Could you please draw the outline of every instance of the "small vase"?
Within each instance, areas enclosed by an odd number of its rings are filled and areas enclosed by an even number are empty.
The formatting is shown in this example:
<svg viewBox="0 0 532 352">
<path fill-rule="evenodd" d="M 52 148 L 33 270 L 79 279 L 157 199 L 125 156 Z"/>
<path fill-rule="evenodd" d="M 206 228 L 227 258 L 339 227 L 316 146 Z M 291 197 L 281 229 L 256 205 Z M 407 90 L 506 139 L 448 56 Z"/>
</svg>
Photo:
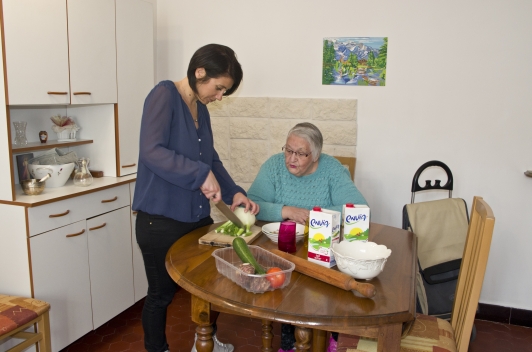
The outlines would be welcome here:
<svg viewBox="0 0 532 352">
<path fill-rule="evenodd" d="M 15 135 L 14 144 L 18 146 L 20 146 L 27 145 L 26 130 L 27 122 L 21 121 L 17 121 L 19 122 L 13 122 L 13 123 L 15 130 Z"/>
<path fill-rule="evenodd" d="M 48 138 L 48 135 L 46 131 L 40 131 L 39 134 L 39 138 L 41 142 L 42 143 L 46 143 Z"/>
<path fill-rule="evenodd" d="M 93 177 L 90 173 L 88 168 L 90 160 L 89 158 L 80 158 L 77 162 L 77 166 L 78 168 L 75 174 L 73 179 L 74 185 L 79 186 L 88 186 L 92 184 L 93 182 Z"/>
</svg>

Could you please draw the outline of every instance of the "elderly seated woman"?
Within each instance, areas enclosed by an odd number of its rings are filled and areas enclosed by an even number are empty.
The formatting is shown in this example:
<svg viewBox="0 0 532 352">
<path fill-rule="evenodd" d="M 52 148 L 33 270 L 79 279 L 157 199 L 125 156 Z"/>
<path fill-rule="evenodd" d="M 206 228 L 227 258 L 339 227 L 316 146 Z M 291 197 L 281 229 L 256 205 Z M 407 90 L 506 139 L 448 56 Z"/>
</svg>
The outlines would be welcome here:
<svg viewBox="0 0 532 352">
<path fill-rule="evenodd" d="M 331 210 L 342 211 L 342 206 L 347 203 L 360 204 L 367 204 L 366 200 L 358 190 L 352 181 L 348 170 L 333 157 L 322 153 L 323 139 L 321 132 L 316 126 L 310 123 L 298 123 L 288 133 L 285 146 L 282 148 L 283 152 L 272 156 L 263 164 L 256 178 L 248 191 L 248 197 L 260 206 L 260 212 L 256 215 L 257 219 L 265 221 L 274 221 L 291 220 L 301 224 L 305 224 L 313 207 L 317 206 Z M 295 348 L 294 327 L 287 324 L 282 324 L 281 348 L 278 352 L 291 351 Z M 336 352 L 336 344 L 335 337 L 330 338 L 328 352 Z"/>
</svg>

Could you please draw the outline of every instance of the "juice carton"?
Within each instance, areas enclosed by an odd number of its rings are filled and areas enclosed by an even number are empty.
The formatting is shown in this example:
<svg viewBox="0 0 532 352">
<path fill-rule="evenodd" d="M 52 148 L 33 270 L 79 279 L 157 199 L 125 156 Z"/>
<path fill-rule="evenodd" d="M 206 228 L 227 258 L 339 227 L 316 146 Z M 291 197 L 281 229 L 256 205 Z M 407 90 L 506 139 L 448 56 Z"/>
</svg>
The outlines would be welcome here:
<svg viewBox="0 0 532 352">
<path fill-rule="evenodd" d="M 308 260 L 315 263 L 322 265 L 329 268 L 335 266 L 336 264 L 331 248 L 333 243 L 338 243 L 340 239 L 341 212 L 323 209 L 319 207 L 315 207 L 311 212 L 310 210 L 309 223 L 308 252 Z"/>
<path fill-rule="evenodd" d="M 354 205 L 349 203 L 344 206 L 343 210 L 343 240 L 352 241 L 359 240 L 364 241 L 368 240 L 369 231 L 370 209 L 367 205 Z"/>
</svg>

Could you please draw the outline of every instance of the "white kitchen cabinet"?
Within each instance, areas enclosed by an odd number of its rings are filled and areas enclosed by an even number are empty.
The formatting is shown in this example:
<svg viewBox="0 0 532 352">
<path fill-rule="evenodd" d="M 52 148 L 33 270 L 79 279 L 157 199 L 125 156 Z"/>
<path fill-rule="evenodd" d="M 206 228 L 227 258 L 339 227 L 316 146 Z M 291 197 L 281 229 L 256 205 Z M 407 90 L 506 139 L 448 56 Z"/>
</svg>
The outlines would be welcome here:
<svg viewBox="0 0 532 352">
<path fill-rule="evenodd" d="M 13 243 L 0 259 L 0 266 L 8 267 L 14 259 L 20 257 L 20 263 L 30 263 L 30 267 L 17 268 L 17 277 L 8 276 L 0 282 L 0 292 L 30 296 L 49 302 L 52 306 L 50 314 L 53 351 L 58 351 L 90 331 L 98 327 L 129 307 L 134 303 L 133 267 L 130 219 L 130 192 L 128 183 L 58 201 L 30 207 L 26 209 L 25 225 L 21 218 L 24 212 L 24 207 L 5 206 L 9 213 L 6 217 L 0 212 L 0 221 L 12 226 L 9 232 Z M 23 248 L 23 242 L 27 242 L 26 233 L 29 239 L 29 248 Z M 13 289 L 13 282 L 26 284 Z M 4 233 L 0 238 L 4 241 L 10 237 Z M 18 211 L 9 211 L 13 207 Z"/>
<path fill-rule="evenodd" d="M 0 86 L 0 120 L 4 121 L 0 126 L 0 159 L 6 167 L 0 171 L 0 222 L 5 227 L 0 233 L 0 267 L 8 269 L 0 271 L 0 293 L 35 297 L 51 302 L 52 338 L 53 351 L 57 351 L 116 315 L 146 295 L 147 286 L 143 262 L 132 227 L 135 221 L 130 209 L 131 197 L 129 183 L 134 181 L 138 156 L 138 138 L 143 101 L 154 84 L 153 14 L 152 3 L 140 0 L 1 0 L 2 16 L 0 23 L 4 44 L 0 48 L 0 56 L 4 57 L 0 78 L 7 83 Z M 61 148 L 64 152 L 75 151 L 79 157 L 90 157 L 92 170 L 103 170 L 104 177 L 95 179 L 90 187 L 75 187 L 70 179 L 64 187 L 48 188 L 38 196 L 24 195 L 18 183 L 16 155 L 29 152 L 37 154 L 53 147 Z M 72 116 L 81 128 L 75 141 L 58 143 L 49 118 L 57 114 Z M 13 146 L 12 121 L 27 121 L 28 146 Z M 48 144 L 40 144 L 37 137 L 40 130 L 48 131 Z M 85 230 L 83 234 L 66 238 L 79 226 Z M 7 346 L 0 343 L 0 352 Z"/>
<path fill-rule="evenodd" d="M 135 224 L 136 226 L 136 211 L 131 211 L 131 239 L 132 245 L 133 263 L 134 281 L 134 285 L 135 303 L 147 295 L 148 285 L 144 264 L 142 253 L 137 242 L 136 237 Z M 133 198 L 136 182 L 130 183 L 131 200 L 131 204 L 133 204 Z"/>
<path fill-rule="evenodd" d="M 86 221 L 83 220 L 30 238 L 34 296 L 51 303 L 50 320 L 52 336 L 52 350 L 57 351 L 63 348 L 93 329 L 91 302 L 91 292 L 89 268 L 88 244 L 87 239 L 89 235 L 86 229 Z"/>
<path fill-rule="evenodd" d="M 128 184 L 106 189 L 80 196 L 31 208 L 28 209 L 29 231 L 29 236 L 33 236 L 71 223 L 85 219 L 120 208 L 130 205 L 130 196 Z M 73 186 L 79 190 L 80 187 Z M 127 228 L 129 230 L 129 220 Z"/>
<path fill-rule="evenodd" d="M 115 0 L 67 0 L 68 16 L 69 54 L 71 95 L 71 104 L 84 104 L 117 103 L 117 93 L 116 74 L 117 70 L 115 36 Z"/>
<path fill-rule="evenodd" d="M 130 214 L 130 207 L 128 206 L 87 220 L 91 291 L 92 299 L 92 308 L 93 328 L 95 329 L 134 304 L 133 275 L 131 243 Z"/>
<path fill-rule="evenodd" d="M 5 56 L 7 69 L 6 78 L 9 86 L 8 104 L 68 104 L 70 99 L 69 92 L 68 51 L 66 5 L 65 0 L 2 0 L 4 28 Z M 48 92 L 63 93 L 68 94 L 48 94 Z"/>
<path fill-rule="evenodd" d="M 2 0 L 6 65 L 9 105 L 84 104 L 117 103 L 116 85 L 115 19 L 115 7 L 114 0 L 37 0 Z"/>
<path fill-rule="evenodd" d="M 154 85 L 154 46 L 153 11 L 152 4 L 141 0 L 116 0 L 116 36 L 118 101 L 118 122 L 119 176 L 136 173 L 138 161 L 140 126 L 144 102 L 146 97 Z"/>
</svg>

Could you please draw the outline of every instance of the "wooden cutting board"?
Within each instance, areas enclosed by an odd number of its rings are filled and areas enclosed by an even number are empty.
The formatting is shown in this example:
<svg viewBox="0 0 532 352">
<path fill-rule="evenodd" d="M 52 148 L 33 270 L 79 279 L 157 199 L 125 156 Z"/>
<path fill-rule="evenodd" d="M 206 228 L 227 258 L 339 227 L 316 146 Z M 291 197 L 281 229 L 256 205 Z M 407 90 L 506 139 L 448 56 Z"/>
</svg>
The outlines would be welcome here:
<svg viewBox="0 0 532 352">
<path fill-rule="evenodd" d="M 232 247 L 232 242 L 235 237 L 220 233 L 216 233 L 214 229 L 199 239 L 199 243 L 213 246 L 222 247 Z M 251 228 L 252 234 L 246 237 L 241 237 L 246 241 L 247 245 L 257 238 L 262 232 L 261 227 L 254 225 Z"/>
</svg>

